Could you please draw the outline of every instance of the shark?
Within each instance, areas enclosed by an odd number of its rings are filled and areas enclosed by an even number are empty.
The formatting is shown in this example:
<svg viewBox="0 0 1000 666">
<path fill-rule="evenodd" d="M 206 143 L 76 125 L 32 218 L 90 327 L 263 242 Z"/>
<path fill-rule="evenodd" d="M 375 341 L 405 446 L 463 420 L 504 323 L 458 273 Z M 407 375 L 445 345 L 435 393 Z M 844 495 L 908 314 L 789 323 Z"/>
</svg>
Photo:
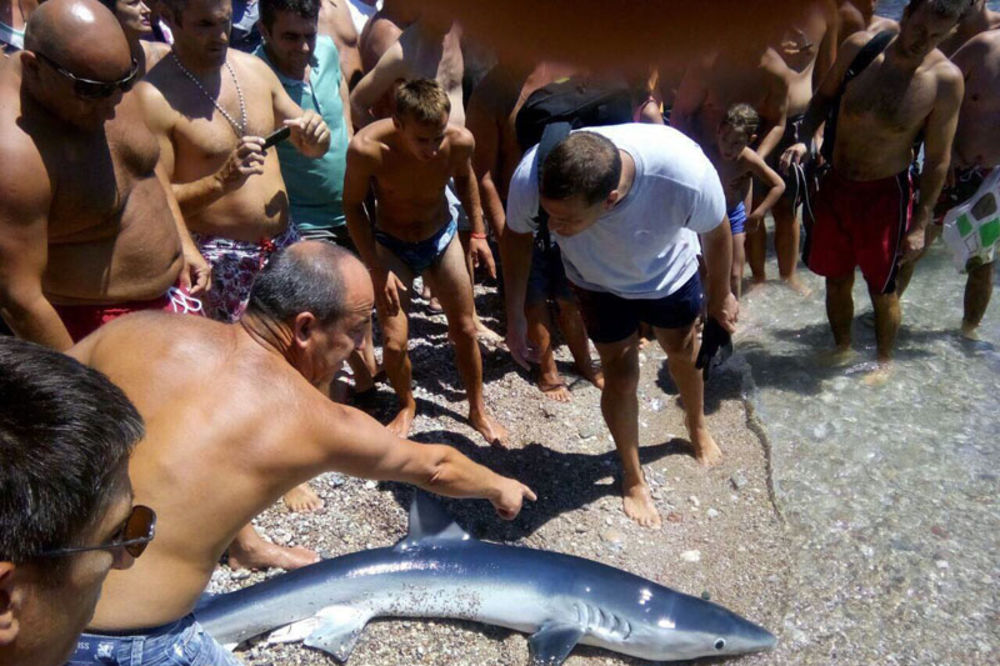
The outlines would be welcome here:
<svg viewBox="0 0 1000 666">
<path fill-rule="evenodd" d="M 271 642 L 300 641 L 346 663 L 370 619 L 379 617 L 438 618 L 460 619 L 496 625 L 528 634 L 530 664 L 534 666 L 558 666 L 578 644 L 599 647 L 641 659 L 664 661 L 749 653 L 773 648 L 777 640 L 769 631 L 719 605 L 669 588 L 631 573 L 588 559 L 550 551 L 480 541 L 470 536 L 427 493 L 417 493 L 410 507 L 408 534 L 393 546 L 360 551 L 325 560 L 236 591 L 207 598 L 195 610 L 195 616 L 208 633 L 229 648 L 270 631 Z"/>
</svg>

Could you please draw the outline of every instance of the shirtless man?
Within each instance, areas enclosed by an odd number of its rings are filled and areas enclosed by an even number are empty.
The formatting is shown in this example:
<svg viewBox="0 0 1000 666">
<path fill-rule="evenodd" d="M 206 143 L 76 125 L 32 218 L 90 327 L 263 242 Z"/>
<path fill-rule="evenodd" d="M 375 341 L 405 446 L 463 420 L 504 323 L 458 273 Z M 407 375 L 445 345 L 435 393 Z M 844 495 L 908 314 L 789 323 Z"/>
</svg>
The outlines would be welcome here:
<svg viewBox="0 0 1000 666">
<path fill-rule="evenodd" d="M 940 43 L 938 48 L 949 58 L 953 56 L 957 50 L 967 43 L 973 38 L 986 31 L 1000 28 L 1000 12 L 991 10 L 987 6 L 986 0 L 971 0 L 971 4 L 963 15 L 954 33 Z"/>
<path fill-rule="evenodd" d="M 847 85 L 840 103 L 831 172 L 824 178 L 813 206 L 814 222 L 806 253 L 808 268 L 825 277 L 827 313 L 839 356 L 849 352 L 854 308 L 852 292 L 855 269 L 859 264 L 867 284 L 875 315 L 878 369 L 865 379 L 876 384 L 886 379 L 901 315 L 896 285 L 901 263 L 911 262 L 924 247 L 925 232 L 946 176 L 964 87 L 961 72 L 935 47 L 955 26 L 969 0 L 912 0 L 904 10 L 899 33 L 882 53 Z M 803 121 L 803 136 L 812 136 L 834 103 L 848 68 L 872 35 L 866 32 L 853 35 L 842 45 L 836 64 L 825 77 Z M 925 164 L 920 178 L 920 202 L 913 201 L 910 174 L 914 142 L 922 130 L 925 137 Z M 781 168 L 798 163 L 808 150 L 803 142 L 786 149 Z"/>
<path fill-rule="evenodd" d="M 262 138 L 283 125 L 291 128 L 290 142 L 306 157 L 319 158 L 329 149 L 330 131 L 318 113 L 302 110 L 289 97 L 271 68 L 257 57 L 227 47 L 232 11 L 229 0 L 168 0 L 164 18 L 176 38 L 170 56 L 163 59 L 137 88 L 146 104 L 148 121 L 160 139 L 162 160 L 185 219 L 203 255 L 213 264 L 213 288 L 205 304 L 210 317 L 235 322 L 244 308 L 252 280 L 274 250 L 292 243 L 298 237 L 288 213 L 288 199 L 275 150 L 264 151 Z"/>
<path fill-rule="evenodd" d="M 467 123 L 476 140 L 473 162 L 485 215 L 496 238 L 501 239 L 506 226 L 505 206 L 510 180 L 522 156 L 522 151 L 517 139 L 515 124 L 517 113 L 532 93 L 573 70 L 551 63 L 542 63 L 530 71 L 523 67 L 501 63 L 492 68 L 474 90 L 469 100 Z M 559 258 L 555 255 L 546 262 L 544 257 L 533 263 L 534 288 L 525 303 L 529 336 L 538 356 L 538 387 L 545 396 L 559 402 L 570 401 L 571 394 L 556 365 L 552 340 L 552 325 L 549 300 L 553 301 L 558 313 L 559 327 L 573 356 L 577 372 L 600 389 L 603 385 L 603 375 L 592 363 L 587 336 L 582 317 L 571 291 Z M 558 253 L 558 249 L 552 245 L 549 252 Z M 514 358 L 526 366 L 525 359 Z M 540 253 L 543 249 L 536 247 L 535 252 Z"/>
<path fill-rule="evenodd" d="M 360 44 L 359 35 L 354 26 L 349 7 L 348 0 L 321 0 L 318 27 L 319 34 L 330 36 L 336 45 L 339 57 L 341 73 L 349 88 L 353 87 L 359 81 L 363 74 L 359 48 Z"/>
<path fill-rule="evenodd" d="M 441 84 L 449 98 L 451 105 L 449 124 L 465 126 L 465 116 L 462 83 L 464 64 L 461 48 L 461 32 L 454 22 L 433 19 L 414 9 L 413 0 L 395 0 L 402 3 L 401 11 L 415 12 L 406 16 L 416 18 L 385 51 L 371 70 L 367 72 L 351 93 L 352 116 L 357 126 L 362 127 L 377 118 L 371 111 L 378 101 L 400 81 L 421 78 L 435 79 Z"/>
<path fill-rule="evenodd" d="M 984 179 L 996 168 L 1000 167 L 1000 136 L 996 131 L 1000 118 L 1000 28 L 979 33 L 956 52 L 951 59 L 964 75 L 965 89 L 952 150 L 952 159 L 948 180 L 935 211 L 938 218 L 927 230 L 927 245 L 941 235 L 941 217 L 950 209 L 963 203 L 976 192 Z M 988 307 L 992 295 L 996 246 L 987 250 L 969 266 L 964 295 L 964 312 L 961 328 L 962 335 L 970 339 L 977 339 L 976 331 Z"/>
<path fill-rule="evenodd" d="M 835 61 L 838 42 L 838 20 L 834 0 L 815 0 L 809 4 L 799 5 L 799 10 L 790 9 L 787 27 L 775 48 L 789 69 L 788 84 L 787 115 L 783 136 L 768 157 L 767 166 L 777 170 L 779 158 L 786 148 L 801 140 L 811 144 L 811 137 L 799 137 L 798 131 L 814 91 L 822 77 Z M 797 211 L 806 183 L 805 173 L 800 168 L 784 174 L 785 186 L 784 193 L 771 210 L 775 222 L 774 241 L 780 279 L 799 293 L 808 293 L 796 274 L 800 243 L 800 229 Z M 746 232 L 746 253 L 755 284 L 762 284 L 765 280 L 766 240 L 767 234 L 764 224 L 748 225 Z M 757 182 L 753 201 L 759 205 L 769 190 L 769 185 Z"/>
<path fill-rule="evenodd" d="M 26 49 L 0 63 L 0 99 L 6 100 L 0 109 L 0 160 L 6 167 L 0 170 L 0 313 L 16 335 L 63 351 L 108 319 L 130 310 L 150 308 L 180 310 L 196 307 L 184 292 L 205 288 L 210 271 L 189 237 L 169 188 L 155 136 L 147 126 L 138 94 L 129 91 L 140 74 L 118 21 L 106 8 L 92 0 L 51 0 L 35 11 L 28 25 Z"/>
<path fill-rule="evenodd" d="M 316 387 L 327 384 L 360 340 L 372 308 L 373 290 L 364 266 L 346 250 L 325 242 L 304 241 L 276 255 L 256 280 L 246 316 L 235 326 L 205 319 L 142 315 L 123 318 L 80 343 L 71 355 L 106 374 L 130 397 L 147 423 L 147 434 L 133 454 L 129 469 L 137 501 L 157 507 L 157 538 L 131 570 L 109 575 L 90 628 L 102 636 L 84 636 L 82 643 L 112 643 L 118 649 L 147 640 L 145 627 L 161 627 L 151 639 L 164 647 L 189 645 L 180 660 L 172 650 L 171 664 L 237 664 L 236 659 L 199 630 L 190 613 L 208 583 L 220 555 L 235 534 L 251 518 L 292 487 L 320 473 L 332 470 L 375 479 L 403 481 L 446 496 L 488 498 L 505 520 L 517 515 L 524 500 L 536 497 L 526 486 L 472 462 L 452 447 L 401 440 L 362 412 L 333 402 Z M 78 649 L 76 663 L 103 663 Z"/>
<path fill-rule="evenodd" d="M 671 113 L 671 125 L 683 132 L 707 149 L 714 145 L 716 130 L 722 123 L 728 109 L 735 103 L 747 103 L 757 111 L 761 119 L 758 135 L 760 140 L 755 152 L 765 160 L 780 142 L 785 130 L 790 74 L 780 55 L 768 44 L 768 40 L 758 38 L 755 42 L 746 40 L 725 45 L 696 57 L 686 71 L 677 91 Z"/>
<path fill-rule="evenodd" d="M 473 293 L 461 245 L 456 238 L 457 225 L 449 210 L 444 188 L 451 177 L 473 224 L 469 250 L 495 274 L 492 256 L 486 242 L 477 187 L 471 161 L 475 142 L 469 130 L 447 123 L 450 101 L 438 82 L 419 78 L 401 85 L 396 93 L 396 112 L 393 118 L 376 121 L 357 133 L 349 146 L 344 191 L 344 209 L 350 234 L 374 279 L 378 317 L 384 333 L 383 364 L 399 401 L 400 411 L 388 427 L 402 437 L 408 433 L 417 408 L 411 385 L 411 365 L 407 354 L 409 290 L 414 277 L 423 276 L 439 299 L 447 317 L 450 337 L 455 346 L 456 364 L 468 395 L 470 424 L 492 444 L 506 446 L 507 430 L 488 414 L 483 400 L 482 363 L 474 319 Z M 363 205 L 371 184 L 379 211 L 374 228 Z"/>
</svg>

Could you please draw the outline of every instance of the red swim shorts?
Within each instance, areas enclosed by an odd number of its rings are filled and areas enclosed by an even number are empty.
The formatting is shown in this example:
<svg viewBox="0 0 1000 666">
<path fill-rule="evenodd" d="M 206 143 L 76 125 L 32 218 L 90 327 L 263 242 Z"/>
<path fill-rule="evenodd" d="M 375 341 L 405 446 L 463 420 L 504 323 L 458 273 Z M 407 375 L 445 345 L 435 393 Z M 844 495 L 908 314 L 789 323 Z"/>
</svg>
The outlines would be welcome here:
<svg viewBox="0 0 1000 666">
<path fill-rule="evenodd" d="M 55 308 L 74 342 L 78 342 L 102 325 L 129 313 L 150 310 L 159 310 L 168 312 L 192 314 L 204 317 L 201 301 L 178 287 L 171 287 L 164 295 L 157 299 L 102 305 L 56 305 Z"/>
<path fill-rule="evenodd" d="M 815 274 L 830 278 L 842 278 L 851 274 L 856 266 L 860 268 L 871 292 L 885 295 L 894 291 L 902 249 L 902 244 L 910 224 L 913 204 L 913 188 L 908 170 L 892 177 L 871 181 L 851 181 L 832 170 L 822 180 L 812 208 L 812 225 L 808 231 L 803 255 L 807 265 Z"/>
</svg>

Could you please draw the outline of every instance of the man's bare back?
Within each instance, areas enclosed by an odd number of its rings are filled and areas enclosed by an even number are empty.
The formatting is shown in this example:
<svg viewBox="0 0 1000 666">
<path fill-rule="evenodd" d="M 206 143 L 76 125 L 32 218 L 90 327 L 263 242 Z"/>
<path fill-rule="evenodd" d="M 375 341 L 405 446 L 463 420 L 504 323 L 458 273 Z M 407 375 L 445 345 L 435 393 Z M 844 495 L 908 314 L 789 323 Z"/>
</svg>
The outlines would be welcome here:
<svg viewBox="0 0 1000 666">
<path fill-rule="evenodd" d="M 172 155 L 172 182 L 189 228 L 194 232 L 253 242 L 279 235 L 288 226 L 288 202 L 276 151 L 267 151 L 262 167 L 263 173 L 250 175 L 243 183 L 206 205 L 185 195 L 186 186 L 218 172 L 237 147 L 242 136 L 266 137 L 281 123 L 274 109 L 274 85 L 280 85 L 266 64 L 253 56 L 229 48 L 226 59 L 236 78 L 235 83 L 225 66 L 220 70 L 216 85 L 205 92 L 187 76 L 173 56 L 166 57 L 146 75 L 148 84 L 140 84 L 153 123 L 162 129 L 170 144 L 164 148 Z M 241 105 L 246 108 L 246 127 L 239 130 L 216 108 L 208 94 L 212 94 L 238 125 L 242 122 Z"/>
<path fill-rule="evenodd" d="M 5 239 L 2 250 L 9 298 L 2 306 L 13 330 L 24 337 L 65 349 L 72 343 L 59 321 L 41 327 L 31 321 L 31 306 L 21 299 L 23 289 L 41 289 L 50 304 L 106 304 L 155 299 L 177 282 L 184 265 L 179 218 L 157 170 L 160 153 L 155 137 L 144 122 L 142 106 L 135 92 L 126 93 L 116 107 L 109 99 L 95 112 L 114 116 L 103 123 L 97 117 L 92 131 L 68 125 L 21 90 L 23 75 L 22 54 L 0 61 L 0 97 L 8 101 L 0 110 L 3 132 L 0 136 L 0 151 L 7 166 L 0 185 L 6 211 L 0 217 Z"/>
<path fill-rule="evenodd" d="M 137 500 L 155 506 L 159 517 L 157 539 L 145 553 L 140 567 L 108 579 L 91 626 L 97 631 L 125 631 L 163 624 L 187 615 L 203 591 L 223 550 L 246 523 L 288 490 L 321 473 L 330 470 L 377 479 L 393 479 L 457 497 L 489 498 L 504 518 L 512 518 L 531 491 L 474 463 L 449 447 L 400 440 L 361 411 L 333 402 L 316 387 L 328 382 L 360 338 L 359 327 L 369 319 L 373 296 L 370 281 L 362 264 L 342 250 L 335 260 L 347 263 L 341 274 L 345 315 L 325 324 L 308 312 L 279 320 L 252 309 L 240 324 L 229 325 L 203 319 L 143 313 L 118 319 L 82 341 L 70 354 L 106 374 L 129 395 L 145 420 L 148 434 L 132 454 L 130 473 Z M 307 265 L 337 250 L 316 242 L 293 245 L 283 253 L 298 253 Z M 308 329 L 297 328 L 308 319 Z"/>
<path fill-rule="evenodd" d="M 400 145 L 401 137 L 390 118 L 376 122 L 359 131 L 352 143 L 352 148 L 376 165 L 372 172 L 378 210 L 377 227 L 401 240 L 413 242 L 428 238 L 440 229 L 450 218 L 445 192 L 446 183 L 471 156 L 474 144 L 470 131 L 449 124 L 445 131 L 445 138 L 436 155 L 427 161 L 417 160 Z"/>
</svg>

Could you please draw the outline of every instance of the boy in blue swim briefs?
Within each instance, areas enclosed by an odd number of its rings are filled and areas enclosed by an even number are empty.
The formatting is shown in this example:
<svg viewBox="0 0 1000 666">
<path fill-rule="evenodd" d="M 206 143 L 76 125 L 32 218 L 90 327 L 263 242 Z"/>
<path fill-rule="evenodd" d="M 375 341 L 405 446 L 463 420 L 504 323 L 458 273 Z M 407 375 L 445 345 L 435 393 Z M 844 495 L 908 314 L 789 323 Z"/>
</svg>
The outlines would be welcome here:
<svg viewBox="0 0 1000 666">
<path fill-rule="evenodd" d="M 708 156 L 718 172 L 726 197 L 727 213 L 731 227 L 733 240 L 733 262 L 730 276 L 732 293 L 740 298 L 746 258 L 745 251 L 746 232 L 755 230 L 762 222 L 764 216 L 780 198 L 785 189 L 784 180 L 760 158 L 749 146 L 756 138 L 756 132 L 760 122 L 759 115 L 749 104 L 740 103 L 730 106 L 717 130 L 715 144 L 710 148 Z M 748 214 L 747 210 L 752 200 L 752 181 L 753 177 L 770 188 L 758 206 Z"/>
</svg>

